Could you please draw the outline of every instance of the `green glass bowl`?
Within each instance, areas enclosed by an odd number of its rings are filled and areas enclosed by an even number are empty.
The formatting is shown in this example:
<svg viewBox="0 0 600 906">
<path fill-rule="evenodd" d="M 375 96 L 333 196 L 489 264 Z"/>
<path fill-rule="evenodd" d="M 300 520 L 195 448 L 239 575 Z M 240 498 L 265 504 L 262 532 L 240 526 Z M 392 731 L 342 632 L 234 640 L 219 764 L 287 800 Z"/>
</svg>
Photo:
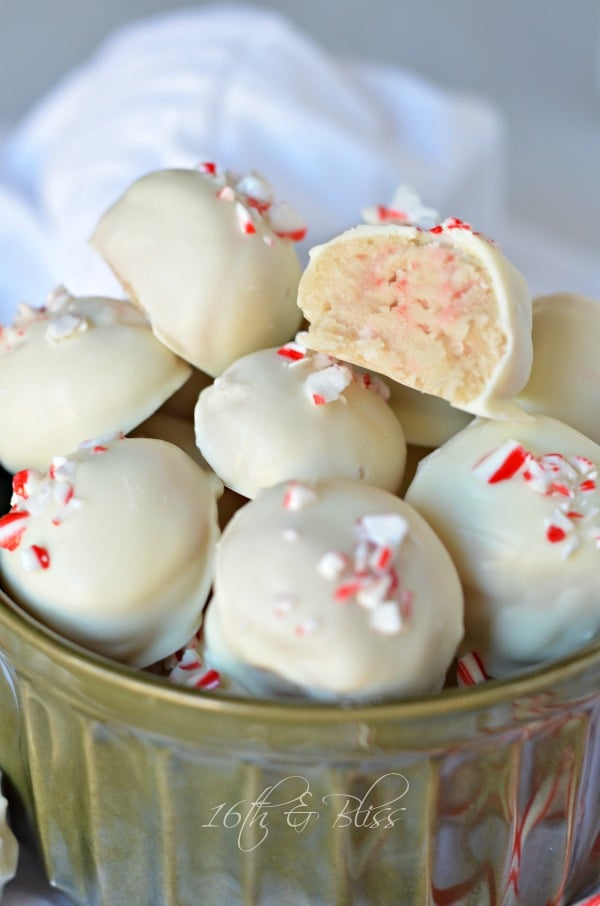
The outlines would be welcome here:
<svg viewBox="0 0 600 906">
<path fill-rule="evenodd" d="M 255 906 L 419 906 L 427 904 L 557 906 L 570 902 L 600 880 L 600 644 L 519 678 L 397 703 L 356 707 L 260 702 L 188 691 L 110 662 L 60 639 L 2 595 L 0 602 L 0 765 L 7 775 L 51 883 L 82 906 L 195 906 L 199 903 Z"/>
</svg>

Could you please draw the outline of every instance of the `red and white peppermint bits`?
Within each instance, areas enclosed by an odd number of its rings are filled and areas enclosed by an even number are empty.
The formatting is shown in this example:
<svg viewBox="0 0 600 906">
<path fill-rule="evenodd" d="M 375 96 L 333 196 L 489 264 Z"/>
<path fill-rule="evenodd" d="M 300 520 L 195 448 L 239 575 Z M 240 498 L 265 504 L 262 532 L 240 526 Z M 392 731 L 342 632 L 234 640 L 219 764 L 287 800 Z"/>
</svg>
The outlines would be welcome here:
<svg viewBox="0 0 600 906">
<path fill-rule="evenodd" d="M 283 505 L 286 510 L 293 511 L 298 511 L 303 509 L 313 503 L 318 499 L 315 491 L 307 485 L 296 481 L 292 481 L 287 484 L 284 492 L 283 501 Z"/>
<path fill-rule="evenodd" d="M 355 604 L 369 611 L 368 625 L 373 631 L 386 635 L 395 635 L 402 630 L 412 611 L 413 597 L 412 591 L 402 588 L 396 567 L 396 557 L 398 550 L 408 535 L 409 527 L 407 520 L 399 514 L 383 513 L 364 516 L 355 523 L 354 530 L 356 542 L 351 555 L 338 551 L 327 551 L 317 562 L 317 570 L 324 579 L 335 583 L 332 593 L 333 602 L 340 605 Z"/>
<path fill-rule="evenodd" d="M 50 557 L 47 549 L 41 546 L 34 544 L 26 548 L 23 548 L 20 553 L 23 569 L 28 572 L 32 572 L 41 569 L 48 569 L 50 565 Z"/>
<path fill-rule="evenodd" d="M 51 319 L 47 325 L 45 333 L 46 339 L 54 343 L 58 343 L 73 337 L 78 334 L 83 332 L 88 329 L 88 322 L 83 316 L 71 313 L 65 313 Z"/>
<path fill-rule="evenodd" d="M 384 401 L 388 401 L 390 397 L 390 390 L 387 384 L 380 378 L 376 375 L 352 369 L 353 375 L 353 380 L 369 390 L 376 392 Z"/>
<path fill-rule="evenodd" d="M 543 531 L 549 544 L 560 545 L 561 556 L 565 558 L 579 547 L 584 536 L 591 538 L 596 545 L 600 548 L 600 502 L 597 497 L 597 466 L 585 457 L 578 455 L 568 457 L 558 453 L 549 453 L 536 457 L 515 440 L 508 440 L 474 465 L 473 473 L 478 479 L 491 485 L 499 484 L 513 479 L 523 483 L 524 487 L 551 500 L 554 505 L 552 513 L 543 520 Z"/>
<path fill-rule="evenodd" d="M 486 671 L 481 657 L 475 652 L 470 652 L 459 658 L 458 657 L 456 679 L 459 687 L 471 687 L 482 683 L 486 681 L 490 678 Z"/>
<path fill-rule="evenodd" d="M 44 476 L 37 470 L 32 468 L 19 471 L 13 476 L 12 485 L 13 494 L 11 500 L 11 506 L 23 500 L 26 500 L 40 488 Z"/>
<path fill-rule="evenodd" d="M 27 546 L 21 545 L 23 535 L 27 528 L 50 507 L 52 507 L 50 524 L 55 527 L 60 526 L 64 520 L 75 512 L 82 506 L 82 502 L 75 497 L 75 480 L 78 464 L 76 460 L 61 456 L 53 457 L 46 476 L 34 469 L 25 469 L 16 473 L 13 478 L 13 492 L 11 500 L 12 511 L 0 518 L 0 547 L 12 552 L 20 548 L 21 565 L 25 571 L 30 572 L 40 569 L 45 570 L 49 568 L 51 563 L 50 553 L 44 545 L 34 543 Z"/>
<path fill-rule="evenodd" d="M 305 238 L 307 233 L 307 228 L 305 223 L 296 211 L 290 205 L 285 202 L 278 202 L 273 204 L 269 210 L 268 215 L 269 224 L 273 232 L 281 239 L 299 242 Z"/>
<path fill-rule="evenodd" d="M 369 206 L 362 211 L 362 216 L 365 222 L 374 225 L 389 223 L 407 224 L 421 227 L 436 222 L 438 218 L 438 211 L 423 205 L 419 196 L 412 188 L 406 185 L 401 185 L 396 191 L 389 205 L 381 205 Z"/>
<path fill-rule="evenodd" d="M 217 163 L 210 161 L 208 162 L 201 162 L 197 164 L 196 169 L 205 174 L 213 177 L 217 176 L 218 170 Z"/>
<path fill-rule="evenodd" d="M 234 203 L 238 227 L 243 235 L 253 235 L 258 232 L 257 227 L 261 221 L 270 232 L 264 234 L 262 238 L 267 245 L 271 246 L 275 244 L 277 238 L 282 240 L 301 241 L 305 238 L 307 230 L 305 223 L 291 206 L 285 202 L 274 201 L 274 192 L 269 182 L 259 172 L 251 171 L 241 177 L 226 170 L 221 171 L 214 162 L 204 162 L 197 166 L 199 172 L 211 179 L 217 189 L 216 196 L 220 201 Z"/>
<path fill-rule="evenodd" d="M 324 368 L 312 372 L 306 377 L 305 384 L 307 395 L 314 405 L 323 405 L 338 400 L 352 381 L 352 372 L 347 366 L 339 364 L 331 364 Z"/>
<path fill-rule="evenodd" d="M 216 670 L 206 667 L 201 660 L 197 647 L 192 644 L 176 656 L 176 661 L 169 674 L 169 681 L 174 684 L 205 691 L 213 690 L 219 687 L 221 680 L 220 675 Z"/>
<path fill-rule="evenodd" d="M 96 438 L 92 438 L 84 440 L 78 445 L 78 449 L 84 451 L 88 451 L 92 453 L 101 453 L 106 452 L 110 443 L 123 439 L 124 435 L 122 431 L 114 431 Z"/>
<path fill-rule="evenodd" d="M 521 444 L 513 440 L 508 440 L 481 460 L 473 469 L 473 474 L 482 481 L 492 484 L 511 478 L 519 472 L 526 461 L 532 458 Z"/>
<path fill-rule="evenodd" d="M 44 307 L 47 311 L 52 312 L 60 311 L 74 298 L 65 286 L 61 284 L 54 288 L 48 295 L 45 300 Z"/>
<path fill-rule="evenodd" d="M 322 406 L 344 398 L 343 393 L 351 383 L 357 384 L 366 390 L 377 394 L 387 402 L 391 393 L 386 384 L 376 376 L 359 370 L 347 363 L 327 354 L 310 350 L 302 344 L 291 340 L 277 350 L 277 355 L 290 367 L 302 366 L 305 373 L 304 386 L 307 397 L 316 406 Z"/>
<path fill-rule="evenodd" d="M 393 513 L 366 515 L 357 522 L 357 530 L 359 537 L 364 538 L 378 546 L 396 548 L 400 545 L 408 533 L 409 527 L 407 520 L 401 515 Z"/>
<path fill-rule="evenodd" d="M 27 520 L 30 514 L 26 511 L 20 510 L 13 510 L 0 518 L 0 548 L 10 551 L 14 551 L 19 547 L 22 536 L 27 526 Z"/>
<path fill-rule="evenodd" d="M 235 187 L 236 194 L 243 196 L 248 206 L 257 210 L 261 213 L 267 212 L 272 205 L 274 200 L 274 192 L 269 182 L 260 174 L 253 170 L 239 179 Z"/>
<path fill-rule="evenodd" d="M 249 210 L 240 202 L 236 202 L 235 207 L 237 222 L 242 233 L 249 235 L 256 233 L 256 226 Z"/>
<path fill-rule="evenodd" d="M 279 348 L 277 354 L 283 358 L 288 360 L 288 364 L 293 364 L 307 359 L 307 350 L 305 346 L 292 341 Z"/>
</svg>

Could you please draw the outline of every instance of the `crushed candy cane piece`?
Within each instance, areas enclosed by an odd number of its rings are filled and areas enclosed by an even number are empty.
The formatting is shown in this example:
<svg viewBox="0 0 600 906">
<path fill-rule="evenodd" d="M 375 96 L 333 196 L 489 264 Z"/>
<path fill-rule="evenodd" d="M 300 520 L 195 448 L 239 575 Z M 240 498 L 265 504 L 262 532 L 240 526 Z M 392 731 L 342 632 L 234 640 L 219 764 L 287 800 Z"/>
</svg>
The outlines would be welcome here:
<svg viewBox="0 0 600 906">
<path fill-rule="evenodd" d="M 271 233 L 262 236 L 264 242 L 269 246 L 274 246 L 277 238 L 284 240 L 301 241 L 305 238 L 307 230 L 304 222 L 293 208 L 286 202 L 274 201 L 274 194 L 271 185 L 260 173 L 253 171 L 241 176 L 226 170 L 220 171 L 217 165 L 211 161 L 197 164 L 197 169 L 214 183 L 219 200 L 235 202 L 238 223 L 243 233 L 248 235 L 257 233 L 257 222 L 261 220 Z"/>
<path fill-rule="evenodd" d="M 305 382 L 306 392 L 315 405 L 321 405 L 338 400 L 346 388 L 352 381 L 352 373 L 347 366 L 339 364 L 332 364 L 324 368 L 310 373 L 307 377 Z"/>
<path fill-rule="evenodd" d="M 436 222 L 440 216 L 437 211 L 422 204 L 420 197 L 412 187 L 402 184 L 397 189 L 389 205 L 381 205 L 369 206 L 362 211 L 362 216 L 365 223 L 376 225 L 386 223 L 396 223 L 413 225 L 422 227 Z"/>
<path fill-rule="evenodd" d="M 543 530 L 549 543 L 560 546 L 560 555 L 564 558 L 569 556 L 580 547 L 582 537 L 586 534 L 594 540 L 600 528 L 596 523 L 599 509 L 591 503 L 592 495 L 597 489 L 597 466 L 584 456 L 567 457 L 560 453 L 549 453 L 536 457 L 515 440 L 508 440 L 474 465 L 472 472 L 478 479 L 489 484 L 496 484 L 514 479 L 523 481 L 525 486 L 531 491 L 548 498 L 554 504 L 552 514 L 544 519 Z"/>
<path fill-rule="evenodd" d="M 372 630 L 386 634 L 394 634 L 401 631 L 412 614 L 414 594 L 411 590 L 402 587 L 395 563 L 397 552 L 410 531 L 408 521 L 399 513 L 368 514 L 354 523 L 355 544 L 351 556 L 334 550 L 321 557 L 317 564 L 317 570 L 324 578 L 337 583 L 332 592 L 333 601 L 340 605 L 346 605 L 353 601 L 370 612 L 368 624 Z"/>
<path fill-rule="evenodd" d="M 369 579 L 362 583 L 360 588 L 356 593 L 356 600 L 359 605 L 368 609 L 373 609 L 382 604 L 392 590 L 393 580 L 390 574 Z"/>
<path fill-rule="evenodd" d="M 386 635 L 394 635 L 399 633 L 403 627 L 403 621 L 396 601 L 385 601 L 371 611 L 369 619 L 369 624 L 370 628 L 379 633 Z"/>
<path fill-rule="evenodd" d="M 307 233 L 307 229 L 306 225 L 298 213 L 287 202 L 276 202 L 269 208 L 269 223 L 272 230 L 279 238 L 294 241 L 302 241 L 305 237 Z"/>
<path fill-rule="evenodd" d="M 12 481 L 12 490 L 11 505 L 13 505 L 20 499 L 26 500 L 39 488 L 43 479 L 43 474 L 36 469 L 31 468 L 22 470 L 14 474 Z"/>
<path fill-rule="evenodd" d="M 307 356 L 307 348 L 299 343 L 293 342 L 289 342 L 278 349 L 277 354 L 283 358 L 290 360 L 291 363 L 306 360 Z"/>
<path fill-rule="evenodd" d="M 0 548 L 10 551 L 16 550 L 20 544 L 21 538 L 27 526 L 27 519 L 30 515 L 29 512 L 21 510 L 13 510 L 0 518 Z"/>
<path fill-rule="evenodd" d="M 284 508 L 291 511 L 299 511 L 317 500 L 317 494 L 312 488 L 300 482 L 292 481 L 287 484 L 284 494 L 283 501 Z"/>
<path fill-rule="evenodd" d="M 205 162 L 201 162 L 197 164 L 197 168 L 199 171 L 211 176 L 216 176 L 218 171 L 217 163 L 210 161 Z"/>
<path fill-rule="evenodd" d="M 248 235 L 256 233 L 256 227 L 249 211 L 241 202 L 237 201 L 235 206 L 237 221 L 242 233 Z"/>
<path fill-rule="evenodd" d="M 63 456 L 54 456 L 51 462 L 49 470 L 49 477 L 58 482 L 68 482 L 72 480 L 77 470 L 77 464 L 74 460 L 70 460 Z"/>
<path fill-rule="evenodd" d="M 30 572 L 40 569 L 48 569 L 50 565 L 50 558 L 47 550 L 43 547 L 34 544 L 27 548 L 22 549 L 20 553 L 22 565 L 25 571 Z"/>
<path fill-rule="evenodd" d="M 66 304 L 74 298 L 65 286 L 61 284 L 54 288 L 48 295 L 45 300 L 44 307 L 51 312 L 59 311 L 64 308 Z"/>
<path fill-rule="evenodd" d="M 328 580 L 338 579 L 348 564 L 348 557 L 343 553 L 335 551 L 331 551 L 324 554 L 317 563 L 317 570 L 321 576 Z"/>
<path fill-rule="evenodd" d="M 473 470 L 473 474 L 481 480 L 491 484 L 511 478 L 519 471 L 530 456 L 519 442 L 509 439 L 481 460 Z"/>
<path fill-rule="evenodd" d="M 260 174 L 253 170 L 238 180 L 235 188 L 236 192 L 244 196 L 249 206 L 257 209 L 262 213 L 268 210 L 273 203 L 274 195 L 273 189 L 267 180 Z"/>
<path fill-rule="evenodd" d="M 396 547 L 401 544 L 408 532 L 409 528 L 408 522 L 401 514 L 388 513 L 384 514 L 374 514 L 363 516 L 357 523 L 357 529 L 360 536 L 377 545 L 389 545 Z"/>
<path fill-rule="evenodd" d="M 175 663 L 170 670 L 169 681 L 174 684 L 206 691 L 214 690 L 219 686 L 221 681 L 220 674 L 215 670 L 204 665 L 199 655 L 196 640 L 175 656 Z"/>
<path fill-rule="evenodd" d="M 223 201 L 232 202 L 236 201 L 236 194 L 233 188 L 229 185 L 225 185 L 218 191 L 217 196 L 218 199 Z"/>
<path fill-rule="evenodd" d="M 122 431 L 115 431 L 96 438 L 87 439 L 83 441 L 78 445 L 78 449 L 83 451 L 88 450 L 92 452 L 105 452 L 108 444 L 124 438 L 124 435 Z"/>
<path fill-rule="evenodd" d="M 483 663 L 480 656 L 475 652 L 470 652 L 457 659 L 457 683 L 459 687 L 470 687 L 485 682 L 490 678 L 487 674 Z"/>
<path fill-rule="evenodd" d="M 59 342 L 70 338 L 88 329 L 88 322 L 83 316 L 67 313 L 53 319 L 48 323 L 45 333 L 47 339 L 53 342 Z"/>
</svg>

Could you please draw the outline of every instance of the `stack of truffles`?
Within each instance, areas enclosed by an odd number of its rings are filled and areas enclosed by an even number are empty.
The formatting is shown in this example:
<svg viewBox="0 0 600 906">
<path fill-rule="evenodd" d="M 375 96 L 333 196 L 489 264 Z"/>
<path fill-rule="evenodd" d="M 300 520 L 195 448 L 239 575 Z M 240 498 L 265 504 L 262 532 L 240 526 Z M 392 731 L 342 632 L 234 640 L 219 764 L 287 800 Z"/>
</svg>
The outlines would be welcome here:
<svg viewBox="0 0 600 906">
<path fill-rule="evenodd" d="M 257 172 L 238 177 L 208 162 L 192 170 L 164 170 L 143 175 L 101 218 L 90 242 L 122 284 L 127 299 L 77 298 L 58 287 L 38 309 L 24 304 L 0 335 L 0 462 L 13 475 L 11 508 L 0 520 L 0 567 L 3 588 L 18 604 L 63 636 L 107 657 L 203 690 L 338 701 L 368 701 L 407 697 L 504 676 L 577 650 L 600 633 L 600 430 L 597 357 L 600 304 L 566 293 L 531 300 L 525 280 L 494 243 L 458 218 L 439 219 L 404 187 L 391 202 L 362 212 L 363 222 L 313 250 L 303 273 L 293 244 L 307 233 L 303 221 Z"/>
</svg>

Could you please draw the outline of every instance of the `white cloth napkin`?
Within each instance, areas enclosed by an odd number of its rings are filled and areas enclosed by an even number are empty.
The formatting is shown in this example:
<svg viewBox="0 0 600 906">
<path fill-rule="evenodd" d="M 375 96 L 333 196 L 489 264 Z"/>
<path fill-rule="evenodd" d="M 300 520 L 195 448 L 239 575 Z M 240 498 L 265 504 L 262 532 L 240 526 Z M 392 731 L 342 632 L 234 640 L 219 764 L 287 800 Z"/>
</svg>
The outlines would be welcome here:
<svg viewBox="0 0 600 906">
<path fill-rule="evenodd" d="M 7 137 L 0 152 L 0 321 L 4 320 L 21 298 L 40 304 L 44 291 L 64 282 L 73 293 L 120 292 L 113 277 L 86 244 L 100 214 L 139 175 L 155 168 L 192 165 L 207 159 L 238 172 L 257 169 L 271 181 L 279 197 L 293 205 L 310 226 L 302 252 L 359 221 L 364 206 L 388 202 L 400 182 L 411 184 L 436 210 L 468 220 L 493 235 L 502 222 L 504 131 L 498 111 L 483 100 L 447 92 L 404 70 L 330 56 L 280 16 L 262 9 L 221 5 L 154 17 L 118 31 L 93 57 L 54 88 Z"/>
</svg>

